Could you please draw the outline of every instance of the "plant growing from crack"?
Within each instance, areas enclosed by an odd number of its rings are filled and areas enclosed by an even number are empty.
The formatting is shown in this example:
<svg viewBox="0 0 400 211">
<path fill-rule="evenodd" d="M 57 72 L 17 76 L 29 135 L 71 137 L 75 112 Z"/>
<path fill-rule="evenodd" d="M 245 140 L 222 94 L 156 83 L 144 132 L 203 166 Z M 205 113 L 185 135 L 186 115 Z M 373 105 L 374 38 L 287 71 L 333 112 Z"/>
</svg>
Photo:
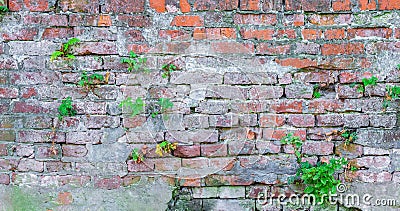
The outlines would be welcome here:
<svg viewBox="0 0 400 211">
<path fill-rule="evenodd" d="M 305 186 L 304 193 L 308 194 L 312 194 L 317 202 L 321 201 L 326 202 L 327 198 L 323 197 L 327 195 L 336 193 L 336 188 L 339 183 L 340 185 L 340 180 L 336 180 L 334 176 L 335 172 L 342 170 L 344 165 L 347 165 L 347 160 L 343 158 L 337 159 L 332 159 L 327 163 L 318 162 L 315 166 L 311 165 L 308 161 L 302 163 L 300 158 L 304 156 L 299 151 L 302 145 L 300 138 L 290 133 L 281 140 L 281 144 L 289 144 L 293 146 L 295 150 L 295 154 L 297 158 L 297 162 L 300 164 L 300 168 L 297 170 L 296 174 L 288 179 L 288 184 L 292 183 L 296 181 L 301 181 Z"/>
<path fill-rule="evenodd" d="M 295 155 L 297 157 L 297 161 L 300 162 L 301 160 L 302 155 L 300 151 L 303 144 L 303 142 L 298 136 L 294 136 L 293 133 L 290 133 L 288 134 L 280 140 L 281 143 L 285 145 L 289 145 L 293 146 Z"/>
<path fill-rule="evenodd" d="M 96 73 L 90 75 L 89 76 L 85 70 L 81 75 L 80 80 L 78 83 L 78 85 L 86 89 L 87 90 L 92 90 L 98 86 L 99 85 L 103 84 L 107 84 L 109 79 L 110 74 L 108 71 L 105 76 L 104 76 L 100 74 Z"/>
<path fill-rule="evenodd" d="M 131 97 L 127 97 L 126 99 L 122 101 L 119 105 L 120 108 L 124 108 L 128 110 L 130 114 L 131 117 L 135 116 L 139 114 L 144 111 L 145 104 L 143 100 L 139 96 L 134 102 Z"/>
<path fill-rule="evenodd" d="M 321 87 L 317 84 L 313 86 L 313 98 L 320 98 L 321 96 L 320 90 L 318 89 Z"/>
<path fill-rule="evenodd" d="M 175 150 L 178 144 L 179 143 L 172 143 L 168 141 L 167 142 L 166 140 L 156 145 L 156 151 L 155 151 L 159 156 L 163 156 L 163 153 L 170 153 L 174 150 Z"/>
<path fill-rule="evenodd" d="M 61 104 L 58 109 L 59 112 L 58 117 L 59 120 L 62 121 L 64 117 L 69 117 L 74 116 L 78 113 L 77 112 L 72 104 L 72 100 L 71 97 L 66 97 L 68 98 L 63 99 Z"/>
<path fill-rule="evenodd" d="M 393 85 L 395 86 L 386 86 L 386 93 L 387 91 L 385 98 L 383 102 L 383 106 L 385 110 L 386 109 L 390 106 L 391 102 L 391 101 L 395 100 L 400 99 L 400 86 L 399 86 Z"/>
<path fill-rule="evenodd" d="M 52 53 L 50 59 L 50 61 L 53 61 L 61 57 L 62 58 L 66 58 L 71 60 L 75 59 L 75 57 L 72 53 L 71 51 L 71 47 L 75 45 L 81 41 L 77 38 L 71 38 L 71 39 L 67 41 L 67 42 L 63 44 L 60 50 L 57 50 Z"/>
<path fill-rule="evenodd" d="M 139 57 L 135 52 L 131 51 L 129 53 L 129 57 L 127 58 L 121 58 L 121 63 L 124 63 L 128 65 L 128 72 L 136 71 L 140 71 L 142 70 L 146 72 L 148 71 L 147 69 L 143 67 L 146 62 L 147 62 L 147 58 Z"/>
<path fill-rule="evenodd" d="M 340 132 L 341 134 L 341 138 L 342 136 L 345 140 L 345 142 L 344 142 L 346 146 L 350 144 L 351 143 L 352 143 L 357 140 L 358 136 L 357 138 L 357 132 L 353 131 L 355 132 L 353 132 L 349 130 L 345 129 Z"/>
<path fill-rule="evenodd" d="M 166 78 L 170 77 L 170 76 L 172 72 L 177 70 L 177 67 L 173 64 L 164 64 L 161 69 L 165 72 L 162 73 L 162 78 Z"/>
<path fill-rule="evenodd" d="M 358 85 L 357 88 L 357 92 L 362 93 L 364 93 L 366 87 L 369 86 L 376 86 L 377 84 L 378 78 L 374 76 L 370 77 L 372 78 L 363 78 L 362 81 L 362 85 Z"/>
<path fill-rule="evenodd" d="M 132 161 L 133 159 L 136 163 L 140 163 L 144 161 L 144 156 L 141 154 L 140 154 L 138 149 L 136 148 L 135 147 L 132 151 L 131 155 L 132 157 Z"/>
<path fill-rule="evenodd" d="M 7 6 L 0 6 L 0 12 L 8 12 L 9 10 Z M 0 4 L 3 5 L 5 5 L 5 1 L 4 0 L 0 0 Z"/>
<path fill-rule="evenodd" d="M 156 109 L 154 106 L 151 108 L 152 112 L 151 113 L 151 117 L 154 118 L 159 114 L 161 113 L 165 113 L 166 110 L 171 108 L 173 107 L 173 103 L 167 98 L 159 98 L 158 102 L 156 104 Z"/>
</svg>

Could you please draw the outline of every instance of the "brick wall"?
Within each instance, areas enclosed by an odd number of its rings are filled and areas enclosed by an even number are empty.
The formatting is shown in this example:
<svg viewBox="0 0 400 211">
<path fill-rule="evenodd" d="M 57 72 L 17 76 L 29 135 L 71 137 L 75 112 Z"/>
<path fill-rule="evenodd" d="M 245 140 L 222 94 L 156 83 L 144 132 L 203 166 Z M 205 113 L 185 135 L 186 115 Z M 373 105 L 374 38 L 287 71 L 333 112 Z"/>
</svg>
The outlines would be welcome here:
<svg viewBox="0 0 400 211">
<path fill-rule="evenodd" d="M 399 101 L 393 100 L 387 108 L 382 104 L 387 97 L 386 86 L 400 85 L 400 71 L 397 67 L 400 56 L 400 4 L 398 0 L 219 0 L 110 0 L 100 1 L 78 0 L 9 0 L 4 3 L 10 11 L 0 13 L 0 183 L 4 185 L 55 187 L 58 194 L 58 203 L 65 208 L 79 208 L 79 197 L 73 194 L 73 187 L 108 191 L 134 187 L 144 178 L 149 182 L 156 178 L 178 188 L 173 198 L 170 194 L 169 209 L 185 210 L 239 209 L 262 210 L 290 209 L 283 206 L 263 206 L 256 201 L 258 192 L 268 189 L 276 198 L 280 193 L 289 194 L 299 190 L 287 184 L 287 178 L 295 173 L 298 166 L 293 149 L 280 143 L 280 139 L 291 132 L 305 140 L 302 151 L 310 162 L 325 161 L 334 156 L 348 158 L 359 170 L 349 173 L 342 172 L 337 176 L 348 184 L 390 187 L 400 183 L 400 158 Z M 173 108 L 154 118 L 145 113 L 131 117 L 117 105 L 127 97 L 142 97 L 149 106 L 160 98 L 169 98 L 174 104 Z M 83 71 L 110 76 L 107 83 L 88 91 L 77 85 Z M 50 54 L 73 36 L 81 40 L 72 50 L 76 60 L 50 60 Z M 147 58 L 146 67 L 150 72 L 128 72 L 126 64 L 121 64 L 120 59 L 128 56 L 130 50 Z M 67 96 L 71 96 L 78 115 L 58 120 L 58 107 Z M 178 143 L 178 147 L 173 153 L 160 156 L 155 153 L 156 144 L 164 140 Z M 358 140 L 346 145 L 342 137 L 326 135 L 344 129 L 358 133 Z M 364 93 L 357 90 L 363 78 L 378 77 L 377 86 L 366 86 Z M 163 64 L 175 64 L 179 69 L 166 78 L 161 77 Z M 136 148 L 144 154 L 145 160 L 138 164 L 131 159 L 131 151 Z M 322 97 L 313 97 L 315 84 Z M 56 205 L 45 205 L 50 209 L 58 209 Z"/>
</svg>

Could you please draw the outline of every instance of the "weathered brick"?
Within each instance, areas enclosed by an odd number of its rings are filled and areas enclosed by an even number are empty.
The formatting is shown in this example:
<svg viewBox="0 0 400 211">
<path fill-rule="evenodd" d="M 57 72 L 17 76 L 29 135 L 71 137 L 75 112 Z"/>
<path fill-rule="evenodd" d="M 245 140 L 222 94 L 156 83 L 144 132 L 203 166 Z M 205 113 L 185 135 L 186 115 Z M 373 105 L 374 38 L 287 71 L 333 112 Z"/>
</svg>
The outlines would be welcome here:
<svg viewBox="0 0 400 211">
<path fill-rule="evenodd" d="M 199 104 L 199 106 L 195 108 L 195 111 L 200 113 L 211 114 L 223 114 L 227 113 L 229 107 L 228 106 L 226 102 L 222 101 L 207 101 Z"/>
<path fill-rule="evenodd" d="M 281 101 L 276 103 L 272 103 L 270 106 L 271 111 L 273 111 L 277 113 L 301 113 L 303 109 L 303 103 L 302 101 L 292 100 L 284 100 L 286 101 Z"/>
<path fill-rule="evenodd" d="M 15 31 L 11 31 L 8 33 L 2 33 L 2 36 L 5 41 L 12 41 L 16 40 L 21 41 L 32 41 L 37 36 L 39 31 L 38 28 L 26 27 L 24 28 L 15 29 Z"/>
<path fill-rule="evenodd" d="M 171 74 L 171 83 L 176 84 L 201 84 L 205 83 L 212 84 L 221 84 L 223 79 L 223 74 L 205 72 L 203 71 L 194 71 L 196 72 L 191 71 L 185 72 L 180 72 L 176 71 Z"/>
<path fill-rule="evenodd" d="M 222 115 L 213 115 L 209 116 L 209 122 L 210 126 L 215 127 L 231 127 L 238 126 L 239 124 L 239 122 L 238 115 L 230 113 Z"/>
<path fill-rule="evenodd" d="M 234 0 L 218 1 L 200 0 L 197 1 L 196 0 L 193 7 L 194 11 L 205 11 L 210 10 L 208 11 L 219 10 L 226 11 L 233 10 L 237 9 L 239 4 L 238 0 Z"/>
<path fill-rule="evenodd" d="M 256 100 L 275 99 L 279 99 L 283 94 L 283 88 L 280 86 L 252 86 L 249 90 L 249 99 L 252 100 Z"/>
<path fill-rule="evenodd" d="M 301 10 L 301 9 L 305 11 L 328 11 L 330 10 L 330 6 L 331 4 L 329 0 L 321 0 L 323 1 L 315 0 L 303 0 L 299 1 L 295 0 L 289 0 L 285 2 L 286 4 L 286 10 Z"/>
<path fill-rule="evenodd" d="M 232 141 L 228 142 L 228 151 L 230 155 L 247 155 L 256 153 L 256 150 L 254 141 Z"/>
<path fill-rule="evenodd" d="M 60 152 L 61 150 L 58 144 L 53 146 L 37 146 L 35 150 L 35 159 L 39 161 L 52 160 L 59 159 Z"/>
<path fill-rule="evenodd" d="M 227 145 L 225 144 L 202 144 L 201 147 L 201 156 L 210 157 L 215 157 L 226 156 L 227 154 Z"/>
<path fill-rule="evenodd" d="M 13 98 L 17 98 L 18 96 L 18 89 L 14 88 L 4 88 L 0 87 L 0 99 L 3 98 L 9 98 L 9 99 Z"/>
<path fill-rule="evenodd" d="M 52 84 L 57 82 L 60 81 L 61 75 L 58 73 L 47 71 L 43 71 L 39 72 L 17 72 L 10 74 L 10 80 L 11 84 L 20 85 L 28 85 L 47 84 Z"/>
<path fill-rule="evenodd" d="M 311 99 L 313 96 L 313 86 L 309 85 L 301 84 L 290 84 L 285 87 L 285 94 L 287 98 L 296 98 L 296 99 L 300 98 Z"/>
<path fill-rule="evenodd" d="M 294 136 L 296 136 L 300 137 L 301 140 L 305 140 L 306 138 L 306 130 L 304 129 L 290 130 L 280 129 L 264 128 L 262 133 L 263 137 L 263 139 L 277 141 L 275 140 L 280 140 L 284 137 L 289 133 L 293 133 Z"/>
<path fill-rule="evenodd" d="M 248 84 L 273 84 L 277 83 L 277 75 L 273 73 L 260 72 L 254 73 L 233 72 L 228 72 L 224 74 L 224 84 L 241 84 L 239 85 Z"/>
<path fill-rule="evenodd" d="M 105 189 L 109 190 L 121 188 L 120 187 L 122 183 L 122 180 L 120 176 L 114 176 L 110 178 L 100 178 L 96 177 L 94 181 L 94 187 L 97 188 Z"/>
<path fill-rule="evenodd" d="M 359 54 L 363 54 L 364 52 L 364 44 L 360 43 L 346 43 L 342 44 L 325 44 L 321 46 L 322 55 L 340 55 Z"/>
<path fill-rule="evenodd" d="M 204 24 L 204 20 L 202 17 L 198 16 L 175 16 L 171 23 L 171 26 L 182 26 L 186 27 L 203 26 Z"/>
<path fill-rule="evenodd" d="M 183 159 L 182 160 L 182 167 L 193 169 L 203 169 L 209 167 L 209 164 L 210 162 L 208 158 L 198 157 L 200 158 Z"/>
<path fill-rule="evenodd" d="M 90 13 L 99 13 L 99 6 L 100 2 L 96 1 L 84 0 L 76 0 L 72 1 L 68 0 L 61 0 L 59 3 L 59 5 L 62 11 L 66 12 L 67 11 L 77 12 Z"/>
<path fill-rule="evenodd" d="M 333 0 L 332 3 L 332 7 L 334 11 L 347 11 L 351 10 L 351 0 Z"/>
<path fill-rule="evenodd" d="M 18 134 L 18 140 L 16 141 L 23 143 L 50 143 L 53 141 L 56 143 L 65 143 L 65 133 L 61 132 L 54 132 L 56 133 L 46 131 L 32 130 L 29 130 L 25 131 L 19 131 Z"/>
<path fill-rule="evenodd" d="M 291 46 L 289 45 L 279 45 L 267 43 L 261 43 L 257 45 L 256 52 L 257 54 L 274 55 L 281 55 L 290 54 L 290 50 Z"/>
<path fill-rule="evenodd" d="M 183 131 L 168 131 L 165 136 L 165 139 L 174 142 L 178 142 L 187 144 L 200 143 L 214 143 L 218 142 L 218 132 L 217 130 L 209 129 L 197 129 L 199 130 Z"/>
<path fill-rule="evenodd" d="M 42 39 L 58 39 L 69 38 L 74 36 L 74 30 L 71 28 L 46 28 L 43 33 L 42 35 Z"/>
<path fill-rule="evenodd" d="M 66 143 L 69 144 L 89 144 L 87 143 L 97 144 L 101 143 L 101 141 L 103 133 L 99 131 L 90 131 L 86 132 L 70 132 L 66 134 Z"/>
<path fill-rule="evenodd" d="M 343 116 L 344 115 L 336 114 L 328 114 L 324 115 L 317 115 L 317 126 L 340 126 L 344 125 Z"/>
<path fill-rule="evenodd" d="M 328 14 L 314 14 L 308 17 L 309 22 L 314 25 L 337 25 L 350 24 L 351 22 L 351 15 L 349 14 L 334 14 L 336 15 Z"/>
<path fill-rule="evenodd" d="M 296 26 L 303 26 L 305 23 L 304 19 L 304 15 L 302 14 L 287 14 L 289 15 L 285 15 L 284 24 L 284 25 L 289 26 L 291 25 Z"/>
<path fill-rule="evenodd" d="M 317 61 L 311 59 L 305 58 L 287 58 L 285 59 L 276 59 L 275 61 L 279 64 L 283 66 L 291 66 L 297 68 L 301 68 L 312 67 L 317 66 Z"/>
<path fill-rule="evenodd" d="M 276 143 L 275 143 L 271 141 L 257 141 L 256 144 L 256 149 L 257 149 L 259 154 L 268 154 L 273 153 L 275 154 L 280 152 L 281 148 L 281 146 Z"/>
<path fill-rule="evenodd" d="M 344 29 L 328 29 L 324 31 L 324 36 L 326 40 L 331 40 L 335 39 L 337 40 L 344 39 L 346 38 L 345 31 Z"/>
<path fill-rule="evenodd" d="M 359 0 L 359 6 L 361 10 L 376 10 L 377 8 L 377 6 L 376 1 L 363 0 Z"/>
<path fill-rule="evenodd" d="M 388 156 L 375 156 L 377 157 L 371 156 L 364 156 L 366 157 L 358 158 L 356 160 L 356 164 L 358 167 L 372 169 L 380 169 L 378 170 L 388 169 L 390 165 L 391 161 L 390 157 Z"/>
<path fill-rule="evenodd" d="M 397 119 L 396 115 L 377 115 L 371 114 L 370 116 L 369 114 L 370 126 L 375 127 L 393 128 L 396 124 Z"/>
<path fill-rule="evenodd" d="M 396 10 L 400 9 L 400 2 L 399 2 L 395 0 L 381 0 L 383 1 L 379 1 L 379 10 Z"/>
<path fill-rule="evenodd" d="M 151 18 L 147 16 L 139 15 L 118 15 L 117 20 L 121 22 L 119 23 L 124 26 L 135 27 L 146 27 L 151 26 L 152 22 Z"/>
<path fill-rule="evenodd" d="M 369 119 L 368 115 L 362 114 L 344 114 L 343 120 L 344 122 L 344 127 L 349 128 L 356 128 L 365 127 L 369 126 Z"/>
<path fill-rule="evenodd" d="M 111 13 L 109 12 L 116 13 L 130 13 L 143 12 L 144 10 L 144 0 L 106 0 L 105 3 L 104 7 L 101 8 L 102 12 L 105 13 Z"/>
<path fill-rule="evenodd" d="M 335 154 L 341 157 L 352 158 L 361 157 L 363 153 L 363 147 L 360 145 L 343 143 L 339 145 L 336 145 L 335 150 Z"/>
<path fill-rule="evenodd" d="M 385 38 L 387 39 L 391 37 L 392 35 L 392 29 L 388 28 L 358 28 L 354 29 L 348 29 L 347 32 L 347 36 L 349 39 L 356 38 L 365 38 L 369 37 L 374 38 L 374 37 Z"/>
<path fill-rule="evenodd" d="M 288 121 L 287 119 L 288 124 L 297 127 L 313 127 L 315 124 L 315 119 L 314 115 L 308 114 L 292 114 L 288 116 Z"/>
<path fill-rule="evenodd" d="M 174 156 L 179 157 L 189 158 L 192 157 L 196 157 L 200 156 L 200 145 L 194 145 L 190 146 L 186 145 L 178 145 L 174 152 L 173 151 Z"/>
<path fill-rule="evenodd" d="M 86 155 L 88 151 L 85 146 L 75 145 L 62 145 L 62 152 L 63 156 L 70 157 L 82 157 L 86 156 Z"/>
<path fill-rule="evenodd" d="M 333 154 L 334 143 L 330 142 L 314 141 L 306 141 L 302 147 L 302 153 L 312 155 L 328 155 Z"/>
<path fill-rule="evenodd" d="M 161 159 L 156 159 L 154 160 L 155 166 L 155 170 L 158 171 L 176 171 L 180 169 L 181 167 L 181 159 L 179 158 L 163 158 Z"/>
<path fill-rule="evenodd" d="M 2 173 L 4 174 L 0 174 L 0 184 L 7 185 L 11 184 L 10 183 L 10 176 L 8 174 Z"/>
<path fill-rule="evenodd" d="M 296 43 L 294 47 L 295 48 L 294 53 L 299 54 L 308 54 L 315 55 L 319 54 L 320 49 L 320 45 L 319 44 L 311 43 Z"/>
<path fill-rule="evenodd" d="M 277 24 L 277 18 L 275 14 L 262 14 L 258 15 L 254 14 L 236 14 L 233 19 L 235 24 L 242 24 L 261 25 L 273 25 Z"/>
<path fill-rule="evenodd" d="M 40 162 L 33 159 L 28 159 L 22 158 L 24 159 L 21 159 L 18 165 L 18 171 L 24 172 L 29 171 L 43 172 L 44 168 L 44 166 L 43 162 Z"/>
<path fill-rule="evenodd" d="M 149 172 L 154 170 L 154 162 L 151 160 L 147 160 L 147 159 L 142 162 L 138 163 L 137 163 L 133 160 L 129 160 L 127 163 L 128 167 L 128 171 L 131 172 Z"/>
<path fill-rule="evenodd" d="M 0 156 L 7 156 L 8 154 L 7 148 L 7 144 L 0 144 Z"/>
<path fill-rule="evenodd" d="M 267 114 L 261 113 L 259 117 L 259 121 L 260 127 L 279 127 L 284 125 L 286 120 L 284 116 L 285 115 L 275 114 Z"/>
<path fill-rule="evenodd" d="M 303 29 L 302 32 L 301 31 L 304 40 L 312 40 L 321 39 L 322 37 L 322 31 L 318 29 Z"/>
</svg>

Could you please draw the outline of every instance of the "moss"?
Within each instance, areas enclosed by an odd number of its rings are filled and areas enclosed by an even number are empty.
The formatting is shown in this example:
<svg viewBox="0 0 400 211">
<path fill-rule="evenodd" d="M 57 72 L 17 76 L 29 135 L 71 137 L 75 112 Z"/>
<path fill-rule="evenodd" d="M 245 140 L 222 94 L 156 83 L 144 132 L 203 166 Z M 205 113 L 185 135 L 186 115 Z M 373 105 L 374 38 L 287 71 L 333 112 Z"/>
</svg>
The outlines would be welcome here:
<svg viewBox="0 0 400 211">
<path fill-rule="evenodd" d="M 14 187 L 12 190 L 11 197 L 11 202 L 12 210 L 17 211 L 24 211 L 29 210 L 31 211 L 40 210 L 39 207 L 39 203 L 36 197 L 32 195 L 30 195 L 26 193 L 18 187 Z"/>
</svg>

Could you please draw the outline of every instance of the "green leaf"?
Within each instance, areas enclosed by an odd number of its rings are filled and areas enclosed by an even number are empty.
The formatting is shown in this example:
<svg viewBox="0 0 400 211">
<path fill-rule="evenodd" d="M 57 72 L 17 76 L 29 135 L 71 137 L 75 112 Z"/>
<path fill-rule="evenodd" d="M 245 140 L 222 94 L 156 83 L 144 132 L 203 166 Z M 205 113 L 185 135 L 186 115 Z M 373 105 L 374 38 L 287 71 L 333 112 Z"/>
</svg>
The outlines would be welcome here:
<svg viewBox="0 0 400 211">
<path fill-rule="evenodd" d="M 58 58 L 59 57 L 63 56 L 65 54 L 63 52 L 59 51 L 54 51 L 51 55 L 50 60 L 52 61 Z"/>
<path fill-rule="evenodd" d="M 304 193 L 309 194 L 311 194 L 314 190 L 314 188 L 310 186 L 307 186 L 304 191 Z"/>
</svg>

